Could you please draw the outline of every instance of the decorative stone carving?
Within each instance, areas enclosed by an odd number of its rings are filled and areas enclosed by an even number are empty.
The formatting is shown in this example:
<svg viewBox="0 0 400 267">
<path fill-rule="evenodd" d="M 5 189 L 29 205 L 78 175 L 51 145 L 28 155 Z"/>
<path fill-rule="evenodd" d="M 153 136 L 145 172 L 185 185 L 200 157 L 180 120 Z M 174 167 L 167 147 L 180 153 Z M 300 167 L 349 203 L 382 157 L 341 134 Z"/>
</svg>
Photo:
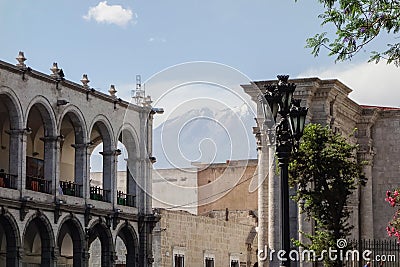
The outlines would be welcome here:
<svg viewBox="0 0 400 267">
<path fill-rule="evenodd" d="M 27 60 L 24 56 L 24 52 L 20 51 L 19 52 L 19 53 L 16 59 L 18 62 L 19 63 L 15 65 L 21 68 L 26 68 L 26 65 L 23 63 Z"/>
<path fill-rule="evenodd" d="M 117 89 L 116 91 L 115 86 L 116 85 L 111 85 L 109 91 L 108 92 L 110 93 L 111 97 L 116 98 Z"/>
<path fill-rule="evenodd" d="M 87 74 L 83 74 L 83 78 L 80 80 L 82 83 L 84 88 L 87 89 L 89 88 L 89 85 L 88 84 L 90 81 L 88 78 Z"/>
</svg>

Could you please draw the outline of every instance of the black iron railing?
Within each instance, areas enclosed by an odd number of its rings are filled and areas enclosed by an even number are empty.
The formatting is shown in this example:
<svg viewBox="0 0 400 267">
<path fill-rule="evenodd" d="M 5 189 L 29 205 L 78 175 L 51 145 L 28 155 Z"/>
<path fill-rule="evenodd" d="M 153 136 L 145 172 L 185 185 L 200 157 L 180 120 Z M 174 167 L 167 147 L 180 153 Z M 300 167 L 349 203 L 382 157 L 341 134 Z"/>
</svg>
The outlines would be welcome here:
<svg viewBox="0 0 400 267">
<path fill-rule="evenodd" d="M 117 204 L 120 205 L 134 207 L 136 206 L 136 196 L 128 194 L 123 193 L 122 191 L 118 191 L 117 194 Z"/>
<path fill-rule="evenodd" d="M 59 182 L 61 191 L 63 195 L 66 195 L 78 197 L 82 197 L 82 185 L 73 182 L 65 181 L 61 181 Z"/>
<path fill-rule="evenodd" d="M 0 175 L 0 187 L 6 188 L 17 189 L 17 175 L 8 174 L 8 173 L 1 172 Z"/>
<path fill-rule="evenodd" d="M 369 258 L 371 263 L 370 266 L 373 267 L 378 267 L 383 265 L 385 267 L 400 267 L 400 244 L 398 244 L 396 240 L 392 239 L 381 240 L 367 239 L 363 239 L 361 240 L 350 240 L 347 244 L 346 249 L 347 253 L 344 258 L 343 265 L 347 267 L 363 267 L 366 263 L 368 259 L 364 259 L 363 253 Z M 357 255 L 357 251 L 360 258 L 356 259 L 352 255 Z M 353 253 L 348 253 L 348 251 L 352 251 Z M 380 264 L 382 260 L 383 264 Z"/>
<path fill-rule="evenodd" d="M 90 189 L 90 199 L 107 202 L 110 202 L 110 198 L 111 192 L 110 190 L 106 190 L 96 186 L 91 186 Z"/>
<path fill-rule="evenodd" d="M 37 177 L 27 176 L 26 179 L 26 189 L 39 192 L 51 194 L 51 181 L 49 181 L 45 179 Z"/>
</svg>

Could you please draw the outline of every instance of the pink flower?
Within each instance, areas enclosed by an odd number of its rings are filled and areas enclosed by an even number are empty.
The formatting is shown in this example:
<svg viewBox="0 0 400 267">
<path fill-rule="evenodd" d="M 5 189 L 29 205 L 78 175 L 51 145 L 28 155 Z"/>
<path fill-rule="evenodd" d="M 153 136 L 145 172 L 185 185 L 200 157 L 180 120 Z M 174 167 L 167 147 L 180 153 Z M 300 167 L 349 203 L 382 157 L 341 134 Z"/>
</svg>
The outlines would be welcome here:
<svg viewBox="0 0 400 267">
<path fill-rule="evenodd" d="M 396 189 L 396 191 L 394 191 L 394 197 L 396 197 L 400 194 L 399 193 Z"/>
</svg>

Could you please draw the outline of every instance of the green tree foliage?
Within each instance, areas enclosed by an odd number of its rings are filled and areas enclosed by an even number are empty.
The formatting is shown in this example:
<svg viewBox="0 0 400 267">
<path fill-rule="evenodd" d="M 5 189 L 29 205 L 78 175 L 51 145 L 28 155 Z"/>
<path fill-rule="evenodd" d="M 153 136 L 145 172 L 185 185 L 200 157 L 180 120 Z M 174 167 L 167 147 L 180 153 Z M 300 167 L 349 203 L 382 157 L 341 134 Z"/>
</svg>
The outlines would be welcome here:
<svg viewBox="0 0 400 267">
<path fill-rule="evenodd" d="M 289 167 L 290 182 L 292 186 L 297 185 L 297 193 L 294 197 L 294 200 L 299 203 L 301 212 L 306 213 L 308 219 L 314 220 L 315 224 L 315 233 L 304 233 L 310 239 L 310 243 L 306 244 L 301 244 L 297 241 L 297 245 L 313 250 L 318 254 L 325 250 L 336 247 L 337 240 L 348 236 L 353 226 L 349 224 L 348 220 L 350 213 L 346 207 L 349 197 L 359 184 L 365 185 L 366 179 L 362 172 L 362 163 L 358 163 L 356 157 L 357 145 L 353 145 L 347 142 L 345 138 L 338 134 L 334 134 L 328 127 L 324 127 L 318 124 L 310 124 L 305 127 L 302 141 L 297 152 L 293 154 L 292 160 Z M 341 263 L 329 261 L 328 257 L 324 257 L 324 262 L 326 266 L 337 266 Z"/>
<path fill-rule="evenodd" d="M 322 20 L 322 25 L 329 24 L 334 26 L 336 30 L 335 40 L 331 41 L 328 37 L 326 32 L 318 34 L 311 38 L 307 39 L 307 47 L 312 49 L 312 54 L 317 57 L 321 47 L 325 47 L 330 51 L 329 55 L 336 56 L 336 61 L 342 61 L 350 59 L 362 49 L 366 45 L 376 38 L 381 32 L 385 32 L 391 36 L 397 37 L 400 27 L 400 0 L 317 0 L 325 6 L 325 13 L 318 15 Z M 395 41 L 389 44 L 380 51 L 372 51 L 370 61 L 378 62 L 382 59 L 386 59 L 388 64 L 393 63 L 397 66 L 400 66 L 400 43 Z"/>
</svg>

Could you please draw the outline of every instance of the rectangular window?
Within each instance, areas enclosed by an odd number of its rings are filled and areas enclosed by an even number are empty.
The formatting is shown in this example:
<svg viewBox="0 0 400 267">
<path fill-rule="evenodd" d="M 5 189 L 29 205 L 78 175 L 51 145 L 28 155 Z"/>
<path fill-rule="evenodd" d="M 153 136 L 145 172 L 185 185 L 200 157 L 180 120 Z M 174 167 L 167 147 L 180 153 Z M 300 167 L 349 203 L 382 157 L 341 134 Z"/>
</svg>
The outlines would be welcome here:
<svg viewBox="0 0 400 267">
<path fill-rule="evenodd" d="M 214 267 L 214 258 L 210 258 L 206 257 L 205 262 L 205 267 Z"/>
<path fill-rule="evenodd" d="M 184 255 L 180 255 L 176 254 L 174 256 L 174 267 L 184 267 Z"/>
<path fill-rule="evenodd" d="M 231 260 L 231 262 L 230 267 L 241 267 L 239 265 L 239 261 L 237 260 Z"/>
</svg>

